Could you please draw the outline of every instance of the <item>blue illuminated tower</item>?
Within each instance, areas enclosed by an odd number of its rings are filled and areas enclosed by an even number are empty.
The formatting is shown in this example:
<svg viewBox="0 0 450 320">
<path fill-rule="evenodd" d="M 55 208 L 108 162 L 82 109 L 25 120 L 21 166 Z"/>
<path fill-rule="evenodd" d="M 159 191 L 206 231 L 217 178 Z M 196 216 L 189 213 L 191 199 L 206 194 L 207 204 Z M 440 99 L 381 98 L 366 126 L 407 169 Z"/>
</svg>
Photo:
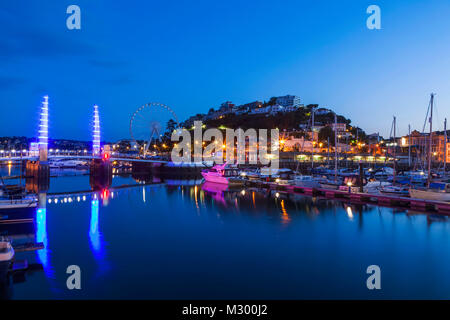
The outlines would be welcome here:
<svg viewBox="0 0 450 320">
<path fill-rule="evenodd" d="M 48 160 L 48 129 L 49 123 L 48 119 L 49 115 L 48 104 L 48 96 L 44 96 L 44 99 L 42 103 L 40 112 L 39 129 L 38 135 L 39 155 L 39 159 L 42 163 Z"/>
<path fill-rule="evenodd" d="M 94 105 L 93 125 L 93 155 L 100 155 L 101 150 L 100 149 L 100 123 L 98 107 L 97 105 Z"/>
</svg>

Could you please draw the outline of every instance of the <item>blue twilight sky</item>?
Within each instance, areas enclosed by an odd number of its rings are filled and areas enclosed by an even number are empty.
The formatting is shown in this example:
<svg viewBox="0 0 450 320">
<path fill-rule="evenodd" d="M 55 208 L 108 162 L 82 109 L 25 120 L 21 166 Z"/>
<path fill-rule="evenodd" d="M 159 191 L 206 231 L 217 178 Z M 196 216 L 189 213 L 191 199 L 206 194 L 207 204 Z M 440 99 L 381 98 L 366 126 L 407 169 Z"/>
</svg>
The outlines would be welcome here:
<svg viewBox="0 0 450 320">
<path fill-rule="evenodd" d="M 400 133 L 406 133 L 409 122 L 413 128 L 422 128 L 430 92 L 436 92 L 436 125 L 442 129 L 445 116 L 450 118 L 450 0 L 329 1 L 197 0 L 191 1 L 15 0 L 0 2 L 0 135 L 36 135 L 38 107 L 44 93 L 50 95 L 51 137 L 82 139 L 91 139 L 89 130 L 93 104 L 100 105 L 103 139 L 110 140 L 129 137 L 129 116 L 143 103 L 153 101 L 168 104 L 182 120 L 195 113 L 205 112 L 227 100 L 239 104 L 286 94 L 299 95 L 304 104 L 315 103 L 336 110 L 370 133 L 378 131 L 388 136 L 393 115 L 397 116 Z M 68 30 L 66 26 L 66 7 L 75 3 L 81 7 L 81 30 Z M 381 30 L 366 29 L 366 9 L 372 3 L 381 7 Z"/>
</svg>

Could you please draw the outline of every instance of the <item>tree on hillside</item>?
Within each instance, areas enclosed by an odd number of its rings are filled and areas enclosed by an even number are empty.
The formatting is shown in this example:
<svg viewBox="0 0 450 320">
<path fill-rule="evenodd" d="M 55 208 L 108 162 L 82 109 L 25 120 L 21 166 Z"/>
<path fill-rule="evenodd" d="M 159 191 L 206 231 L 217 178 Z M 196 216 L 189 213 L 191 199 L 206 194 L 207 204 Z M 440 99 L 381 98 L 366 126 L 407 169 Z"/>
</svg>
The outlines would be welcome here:
<svg viewBox="0 0 450 320">
<path fill-rule="evenodd" d="M 333 129 L 329 126 L 326 126 L 321 129 L 320 130 L 318 136 L 319 141 L 327 141 L 329 137 L 330 143 L 330 145 L 334 146 L 335 134 Z"/>
<path fill-rule="evenodd" d="M 167 143 L 171 140 L 171 137 L 173 132 L 176 128 L 177 126 L 177 122 L 172 119 L 169 119 L 166 125 L 166 129 L 164 134 L 163 141 Z"/>
<path fill-rule="evenodd" d="M 310 111 L 314 108 L 318 108 L 319 105 L 317 104 L 308 104 L 306 107 L 307 110 Z"/>
</svg>

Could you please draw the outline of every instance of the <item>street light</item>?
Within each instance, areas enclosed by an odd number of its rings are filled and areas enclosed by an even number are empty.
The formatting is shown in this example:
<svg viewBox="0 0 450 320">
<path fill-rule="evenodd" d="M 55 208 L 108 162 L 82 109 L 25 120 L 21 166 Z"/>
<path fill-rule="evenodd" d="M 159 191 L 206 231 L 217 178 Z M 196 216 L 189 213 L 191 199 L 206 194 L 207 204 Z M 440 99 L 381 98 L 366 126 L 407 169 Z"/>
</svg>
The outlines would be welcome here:
<svg viewBox="0 0 450 320">
<path fill-rule="evenodd" d="M 349 189 L 349 193 L 351 193 L 352 182 L 350 180 L 349 182 L 348 180 L 347 185 L 349 187 L 348 191 Z"/>
</svg>

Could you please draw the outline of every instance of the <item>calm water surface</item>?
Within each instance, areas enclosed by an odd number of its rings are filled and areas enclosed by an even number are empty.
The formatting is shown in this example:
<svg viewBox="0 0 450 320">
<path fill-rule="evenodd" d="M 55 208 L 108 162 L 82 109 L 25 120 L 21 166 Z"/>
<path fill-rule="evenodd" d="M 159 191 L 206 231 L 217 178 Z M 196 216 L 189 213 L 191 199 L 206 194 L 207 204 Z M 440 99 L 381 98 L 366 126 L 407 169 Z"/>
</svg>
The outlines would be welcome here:
<svg viewBox="0 0 450 320">
<path fill-rule="evenodd" d="M 402 298 L 450 298 L 450 222 L 418 213 L 374 206 L 349 206 L 340 202 L 254 190 L 224 190 L 221 185 L 198 184 L 194 181 L 164 181 L 164 184 L 142 185 L 130 176 L 114 177 L 110 190 L 87 194 L 91 187 L 89 176 L 53 177 L 40 209 L 33 209 L 34 224 L 14 231 L 18 234 L 27 233 L 34 239 L 45 243 L 46 248 L 35 252 L 17 253 L 16 259 L 42 264 L 44 269 L 27 275 L 25 281 L 3 288 L 4 297 L 16 299 L 279 299 L 370 298 L 379 299 Z M 373 264 L 380 265 L 382 291 L 369 291 L 366 286 L 366 268 Z M 82 275 L 82 290 L 68 290 L 66 286 L 66 268 L 70 265 L 79 265 Z"/>
</svg>

